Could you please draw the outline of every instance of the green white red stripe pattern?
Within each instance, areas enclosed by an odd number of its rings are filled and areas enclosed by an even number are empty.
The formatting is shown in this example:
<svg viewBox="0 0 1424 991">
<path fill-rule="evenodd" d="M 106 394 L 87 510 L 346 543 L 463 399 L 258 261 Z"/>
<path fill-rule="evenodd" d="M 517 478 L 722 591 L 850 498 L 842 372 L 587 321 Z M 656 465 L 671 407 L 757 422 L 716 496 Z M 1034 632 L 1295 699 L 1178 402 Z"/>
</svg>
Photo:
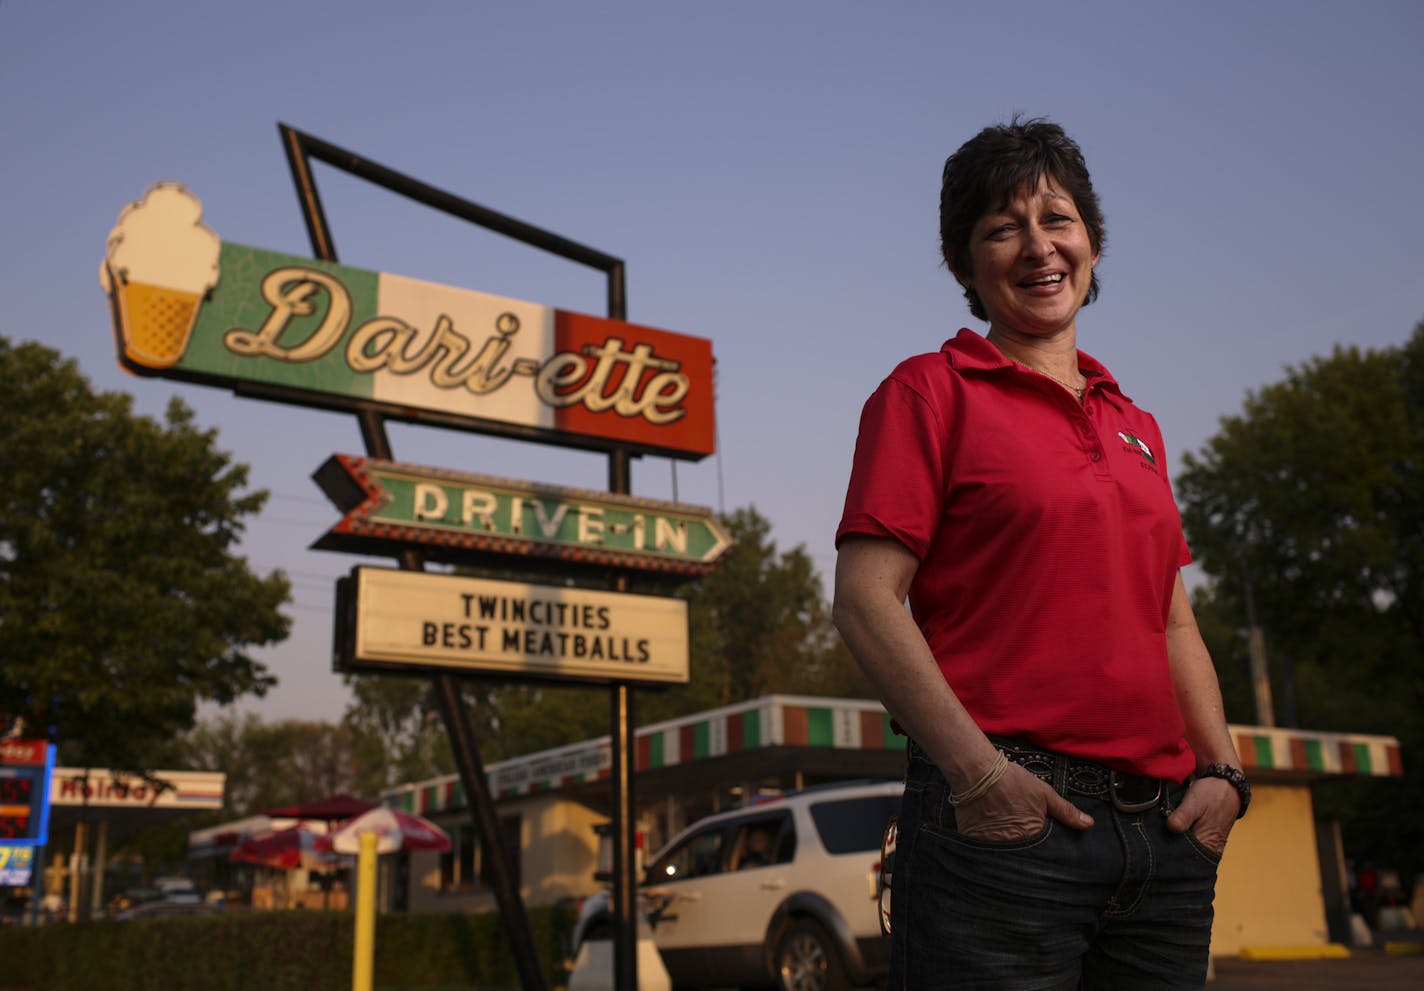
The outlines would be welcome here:
<svg viewBox="0 0 1424 991">
<path fill-rule="evenodd" d="M 569 435 L 696 459 L 713 452 L 715 440 L 711 342 L 706 339 L 555 308 L 541 304 L 224 242 L 220 249 L 218 282 L 200 301 L 192 329 L 172 366 L 140 369 L 213 384 L 254 383 L 307 395 L 314 405 L 368 399 L 400 411 L 405 418 L 454 418 L 470 429 L 531 429 L 554 436 Z"/>
<path fill-rule="evenodd" d="M 801 696 L 775 695 L 645 727 L 637 732 L 637 770 L 646 771 L 758 748 L 787 746 L 903 750 L 906 739 L 891 732 L 888 715 L 878 702 Z M 1231 730 L 1246 769 L 1307 775 L 1400 776 L 1403 768 L 1398 741 L 1391 737 L 1232 725 Z M 495 798 L 520 797 L 607 778 L 612 764 L 607 736 L 493 764 L 486 771 Z M 393 806 L 422 815 L 465 807 L 465 795 L 456 775 L 403 786 L 382 795 Z"/>
<path fill-rule="evenodd" d="M 1400 747 L 1396 738 L 1386 736 L 1313 732 L 1291 729 L 1232 726 L 1232 730 L 1239 755 L 1246 769 L 1304 772 L 1316 774 L 1375 776 L 1399 776 L 1403 774 Z"/>
</svg>

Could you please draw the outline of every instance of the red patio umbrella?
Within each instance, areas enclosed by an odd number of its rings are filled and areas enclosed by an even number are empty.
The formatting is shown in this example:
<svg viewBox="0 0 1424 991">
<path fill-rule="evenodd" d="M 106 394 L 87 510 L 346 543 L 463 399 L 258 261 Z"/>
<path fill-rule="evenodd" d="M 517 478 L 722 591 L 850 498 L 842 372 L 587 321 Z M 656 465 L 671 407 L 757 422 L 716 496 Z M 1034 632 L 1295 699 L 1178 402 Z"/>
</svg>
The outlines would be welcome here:
<svg viewBox="0 0 1424 991">
<path fill-rule="evenodd" d="M 332 850 L 341 853 L 357 853 L 359 849 L 359 837 L 364 833 L 375 833 L 378 837 L 377 849 L 380 854 L 404 850 L 419 850 L 446 852 L 451 849 L 451 842 L 447 834 L 437 826 L 420 816 L 387 807 L 376 807 L 345 822 L 330 835 Z"/>
<path fill-rule="evenodd" d="M 287 818 L 328 822 L 336 822 L 352 818 L 377 807 L 377 804 L 345 793 L 338 793 L 318 799 L 264 810 L 263 814 L 276 818 Z"/>
<path fill-rule="evenodd" d="M 294 826 L 259 837 L 247 839 L 234 848 L 229 857 L 230 861 L 280 869 L 306 868 L 313 870 L 329 870 L 343 865 L 343 858 L 333 850 L 330 837 L 299 826 Z"/>
</svg>

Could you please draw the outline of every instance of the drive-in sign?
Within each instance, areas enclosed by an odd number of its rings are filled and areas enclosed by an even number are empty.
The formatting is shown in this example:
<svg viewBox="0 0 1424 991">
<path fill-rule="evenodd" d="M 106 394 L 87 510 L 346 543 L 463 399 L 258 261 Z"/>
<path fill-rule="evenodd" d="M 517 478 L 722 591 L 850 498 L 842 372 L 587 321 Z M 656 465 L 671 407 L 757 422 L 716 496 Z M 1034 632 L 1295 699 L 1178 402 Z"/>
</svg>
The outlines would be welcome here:
<svg viewBox="0 0 1424 991">
<path fill-rule="evenodd" d="M 359 567 L 338 585 L 337 667 L 342 670 L 454 670 L 496 673 L 522 678 L 609 682 L 681 684 L 689 680 L 687 602 L 682 599 L 493 580 L 456 575 Z"/>
<path fill-rule="evenodd" d="M 314 545 L 316 549 L 385 554 L 401 546 L 420 546 L 429 557 L 459 562 L 475 554 L 492 554 L 692 576 L 709 573 L 733 543 L 709 508 L 412 465 L 339 453 L 328 460 L 313 477 L 346 516 Z"/>
<path fill-rule="evenodd" d="M 480 292 L 222 242 L 201 221 L 201 205 L 180 184 L 158 184 L 119 215 L 99 277 L 111 300 L 120 362 L 134 372 L 214 384 L 273 399 L 333 408 L 373 408 L 390 417 L 594 449 L 621 447 L 695 460 L 714 452 L 713 359 L 709 340 Z"/>
</svg>

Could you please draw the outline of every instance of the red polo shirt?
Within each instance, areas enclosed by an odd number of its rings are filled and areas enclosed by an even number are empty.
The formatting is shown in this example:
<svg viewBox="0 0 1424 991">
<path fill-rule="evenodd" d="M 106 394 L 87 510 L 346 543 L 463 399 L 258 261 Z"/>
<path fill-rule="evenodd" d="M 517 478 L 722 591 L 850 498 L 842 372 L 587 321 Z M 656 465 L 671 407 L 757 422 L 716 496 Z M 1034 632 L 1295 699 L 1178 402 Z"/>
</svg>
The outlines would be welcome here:
<svg viewBox="0 0 1424 991">
<path fill-rule="evenodd" d="M 984 732 L 1027 738 L 1039 746 L 1142 774 L 1181 780 L 1195 767 L 1168 670 L 1164 628 L 1177 569 L 1191 561 L 1170 487 L 1159 427 L 1150 415 L 1134 406 L 1104 366 L 1080 350 L 1079 367 L 1090 381 L 1084 405 L 1052 381 L 1009 361 L 983 337 L 964 329 L 937 353 L 917 356 L 899 365 L 865 404 L 838 541 L 850 533 L 897 539 L 922 561 L 908 593 L 911 611 L 951 687 Z"/>
</svg>

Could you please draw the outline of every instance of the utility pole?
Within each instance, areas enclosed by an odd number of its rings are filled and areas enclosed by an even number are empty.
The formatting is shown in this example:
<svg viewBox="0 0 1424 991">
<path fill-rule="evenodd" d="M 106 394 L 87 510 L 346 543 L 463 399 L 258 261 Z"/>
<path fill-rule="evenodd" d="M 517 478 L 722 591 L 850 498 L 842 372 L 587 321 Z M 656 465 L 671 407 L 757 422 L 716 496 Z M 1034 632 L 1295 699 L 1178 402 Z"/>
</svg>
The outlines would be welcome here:
<svg viewBox="0 0 1424 991">
<path fill-rule="evenodd" d="M 1251 577 L 1242 555 L 1241 562 L 1245 603 L 1248 625 L 1248 650 L 1257 724 L 1266 727 L 1275 727 L 1275 722 L 1268 663 L 1263 632 L 1257 621 Z"/>
</svg>

